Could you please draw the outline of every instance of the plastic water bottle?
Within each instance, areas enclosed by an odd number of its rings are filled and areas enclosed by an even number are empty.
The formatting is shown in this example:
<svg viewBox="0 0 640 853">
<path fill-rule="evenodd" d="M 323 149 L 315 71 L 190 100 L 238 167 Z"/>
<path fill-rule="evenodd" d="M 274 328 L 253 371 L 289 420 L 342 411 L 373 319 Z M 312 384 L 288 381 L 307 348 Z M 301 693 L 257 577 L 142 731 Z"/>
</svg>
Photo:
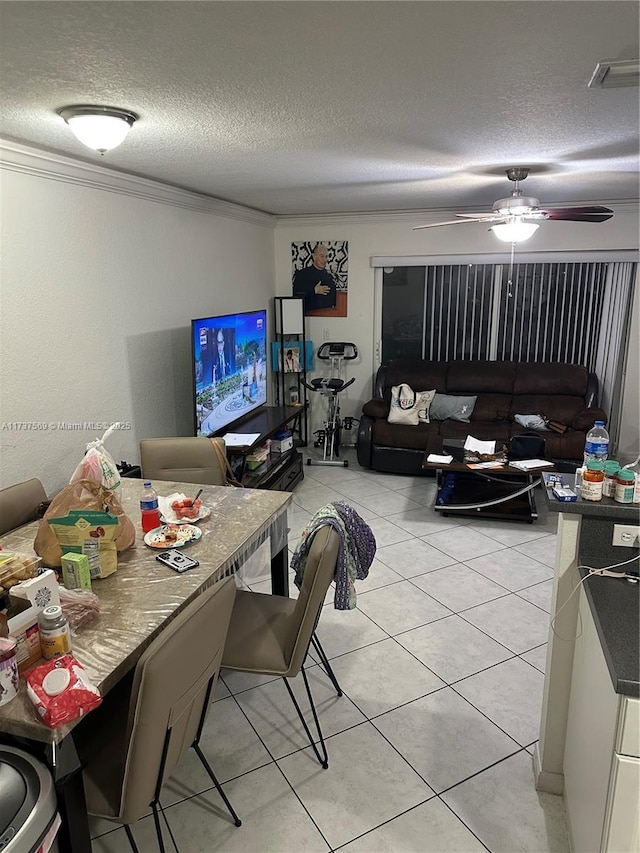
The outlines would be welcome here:
<svg viewBox="0 0 640 853">
<path fill-rule="evenodd" d="M 609 435 L 604 426 L 604 421 L 596 421 L 593 428 L 587 433 L 585 445 L 583 464 L 585 468 L 589 460 L 597 460 L 603 462 L 608 458 L 609 442 Z"/>
<path fill-rule="evenodd" d="M 143 532 L 147 532 L 160 526 L 161 522 L 158 501 L 158 496 L 150 481 L 145 481 L 143 485 L 143 491 L 140 499 L 141 519 L 141 524 Z"/>
</svg>

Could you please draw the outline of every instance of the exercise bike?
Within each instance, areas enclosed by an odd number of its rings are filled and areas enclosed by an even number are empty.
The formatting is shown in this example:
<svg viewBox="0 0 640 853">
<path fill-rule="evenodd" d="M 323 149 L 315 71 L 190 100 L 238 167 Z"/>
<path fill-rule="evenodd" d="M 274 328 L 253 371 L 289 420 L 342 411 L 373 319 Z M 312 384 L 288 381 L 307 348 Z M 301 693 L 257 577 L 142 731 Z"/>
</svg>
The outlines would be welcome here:
<svg viewBox="0 0 640 853">
<path fill-rule="evenodd" d="M 341 421 L 338 395 L 353 383 L 355 378 L 344 381 L 340 375 L 343 361 L 352 360 L 358 358 L 358 351 L 355 344 L 346 342 L 327 342 L 318 347 L 317 358 L 321 360 L 330 362 L 330 376 L 326 378 L 313 378 L 310 383 L 302 380 L 303 385 L 310 391 L 319 393 L 328 398 L 328 406 L 327 415 L 322 428 L 314 432 L 314 447 L 323 448 L 323 458 L 319 460 L 307 459 L 307 465 L 339 465 L 348 468 L 348 460 L 339 460 L 339 451 L 341 431 L 343 425 Z"/>
</svg>

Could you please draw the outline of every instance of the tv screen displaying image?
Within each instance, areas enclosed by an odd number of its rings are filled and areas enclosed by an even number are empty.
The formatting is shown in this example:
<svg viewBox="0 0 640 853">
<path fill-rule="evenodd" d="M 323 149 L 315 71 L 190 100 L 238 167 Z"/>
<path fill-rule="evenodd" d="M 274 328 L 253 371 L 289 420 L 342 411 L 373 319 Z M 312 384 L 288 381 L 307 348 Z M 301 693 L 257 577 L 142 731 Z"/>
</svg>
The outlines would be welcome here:
<svg viewBox="0 0 640 853">
<path fill-rule="evenodd" d="M 195 433 L 198 437 L 214 435 L 237 419 L 266 403 L 267 395 L 267 356 L 266 309 L 254 312 L 241 313 L 191 320 L 192 342 Z"/>
</svg>

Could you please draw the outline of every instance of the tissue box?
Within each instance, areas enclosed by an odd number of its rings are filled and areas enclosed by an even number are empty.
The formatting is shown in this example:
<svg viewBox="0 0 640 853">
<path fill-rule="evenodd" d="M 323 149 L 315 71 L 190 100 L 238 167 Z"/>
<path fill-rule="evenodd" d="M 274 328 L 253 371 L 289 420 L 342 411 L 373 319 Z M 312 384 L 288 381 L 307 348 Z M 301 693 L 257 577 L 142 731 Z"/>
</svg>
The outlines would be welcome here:
<svg viewBox="0 0 640 853">
<path fill-rule="evenodd" d="M 293 434 L 289 431 L 281 431 L 276 433 L 271 441 L 271 452 L 278 453 L 283 453 L 293 448 Z"/>
</svg>

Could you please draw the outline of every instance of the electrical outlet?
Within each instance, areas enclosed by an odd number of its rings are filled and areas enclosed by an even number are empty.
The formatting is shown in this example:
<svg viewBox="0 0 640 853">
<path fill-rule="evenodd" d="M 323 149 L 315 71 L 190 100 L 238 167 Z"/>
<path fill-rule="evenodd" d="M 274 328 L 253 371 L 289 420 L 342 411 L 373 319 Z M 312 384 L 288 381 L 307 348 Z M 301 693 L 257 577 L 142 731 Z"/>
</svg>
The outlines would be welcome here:
<svg viewBox="0 0 640 853">
<path fill-rule="evenodd" d="M 328 341 L 330 338 L 330 329 L 326 327 L 324 328 L 323 329 L 323 340 Z"/>
<path fill-rule="evenodd" d="M 636 525 L 630 525 L 614 524 L 613 531 L 613 545 L 627 547 L 640 547 L 640 526 Z"/>
</svg>

